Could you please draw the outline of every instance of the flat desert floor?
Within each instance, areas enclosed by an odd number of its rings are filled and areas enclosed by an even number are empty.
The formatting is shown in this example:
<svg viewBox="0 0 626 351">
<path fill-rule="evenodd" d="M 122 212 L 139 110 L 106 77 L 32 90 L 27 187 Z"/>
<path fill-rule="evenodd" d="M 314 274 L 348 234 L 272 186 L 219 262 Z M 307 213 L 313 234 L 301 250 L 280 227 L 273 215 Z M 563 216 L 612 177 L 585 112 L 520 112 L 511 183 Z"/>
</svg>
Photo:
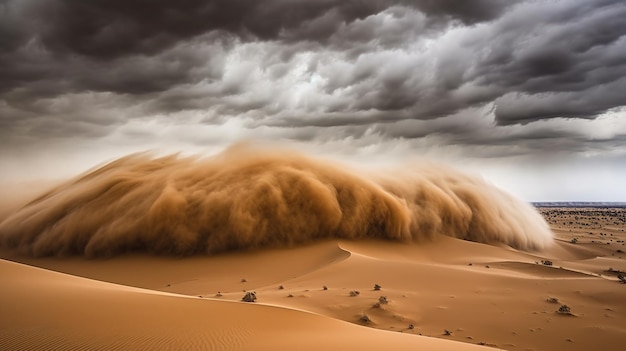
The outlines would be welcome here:
<svg viewBox="0 0 626 351">
<path fill-rule="evenodd" d="M 0 350 L 169 350 L 265 350 L 297 349 L 398 350 L 404 349 L 445 350 L 500 349 L 513 350 L 623 350 L 626 344 L 626 284 L 620 283 L 618 276 L 626 270 L 626 209 L 545 208 L 539 209 L 550 225 L 557 239 L 552 247 L 540 252 L 523 252 L 504 246 L 493 246 L 444 237 L 434 241 L 409 244 L 380 241 L 329 240 L 298 247 L 233 253 L 207 257 L 194 256 L 184 258 L 130 255 L 108 259 L 87 259 L 76 257 L 31 258 L 9 250 L 0 251 L 0 274 L 2 281 L 0 292 Z M 256 292 L 256 303 L 240 302 L 246 292 Z"/>
</svg>

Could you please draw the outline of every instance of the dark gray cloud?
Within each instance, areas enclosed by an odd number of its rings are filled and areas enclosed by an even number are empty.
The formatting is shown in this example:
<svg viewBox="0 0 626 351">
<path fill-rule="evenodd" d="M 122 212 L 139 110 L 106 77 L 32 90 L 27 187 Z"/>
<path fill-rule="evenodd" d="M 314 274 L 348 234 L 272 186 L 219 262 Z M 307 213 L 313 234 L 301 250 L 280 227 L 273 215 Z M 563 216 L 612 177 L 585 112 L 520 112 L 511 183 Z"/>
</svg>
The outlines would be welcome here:
<svg viewBox="0 0 626 351">
<path fill-rule="evenodd" d="M 560 117 L 592 119 L 612 108 L 625 105 L 623 92 L 626 91 L 626 78 L 620 78 L 610 83 L 591 87 L 583 91 L 563 92 L 554 92 L 535 94 L 516 94 L 506 95 L 496 100 L 495 116 L 499 124 L 506 125 L 521 123 L 527 123 L 540 120 Z"/>
<path fill-rule="evenodd" d="M 553 148 L 555 143 L 570 151 L 595 147 L 590 132 L 558 127 L 572 120 L 596 120 L 599 116 L 626 106 L 626 34 L 626 3 L 621 0 L 542 1 L 465 0 L 342 0 L 213 0 L 90 0 L 0 0 L 0 138 L 82 137 L 91 138 L 107 136 L 131 120 L 216 125 L 233 120 L 250 129 L 273 129 L 271 136 L 303 140 L 355 139 L 414 140 L 435 136 L 439 143 L 455 145 L 530 145 L 525 150 Z M 541 130 L 528 125 L 553 120 Z M 616 135 L 606 138 L 624 144 Z"/>
<path fill-rule="evenodd" d="M 334 0 L 311 1 L 297 0 L 293 1 L 277 0 L 260 1 L 246 0 L 184 0 L 178 1 L 156 0 L 94 0 L 90 1 L 72 0 L 19 1 L 7 0 L 2 4 L 4 17 L 14 21 L 17 16 L 29 17 L 28 21 L 19 28 L 3 28 L 5 33 L 13 38 L 5 47 L 14 48 L 20 39 L 25 40 L 34 35 L 38 36 L 46 47 L 57 53 L 73 53 L 100 59 L 109 59 L 132 54 L 155 54 L 181 40 L 185 40 L 207 32 L 219 30 L 240 36 L 257 38 L 263 40 L 276 38 L 282 34 L 300 26 L 304 22 L 331 16 L 330 31 L 336 23 L 348 22 L 374 14 L 389 6 L 390 1 L 370 1 L 366 2 L 353 0 L 342 1 Z"/>
<path fill-rule="evenodd" d="M 295 1 L 273 0 L 260 2 L 251 0 L 184 0 L 180 1 L 152 0 L 95 0 L 91 1 L 69 0 L 3 0 L 0 6 L 0 46 L 3 50 L 0 60 L 1 91 L 34 81 L 59 79 L 61 74 L 67 79 L 76 79 L 78 88 L 122 92 L 140 93 L 166 89 L 170 85 L 194 79 L 189 76 L 191 68 L 196 67 L 197 61 L 183 53 L 174 56 L 162 57 L 162 53 L 184 42 L 204 35 L 203 41 L 224 43 L 238 38 L 245 40 L 325 41 L 344 25 L 379 13 L 393 5 L 414 6 L 435 17 L 445 17 L 451 20 L 458 19 L 464 22 L 490 19 L 511 2 L 488 0 L 477 1 L 474 6 L 462 5 L 464 1 L 398 1 L 380 0 L 367 2 L 355 0 Z M 112 66 L 122 73 L 115 72 L 107 79 L 99 79 Z M 163 59 L 177 62 L 178 67 L 173 68 L 160 64 Z M 155 59 L 156 63 L 141 65 L 146 58 Z M 361 28 L 370 39 L 378 33 L 367 33 L 367 28 Z M 88 77 L 80 70 L 93 72 L 92 77 Z M 397 32 L 395 40 L 398 45 L 402 39 Z"/>
<path fill-rule="evenodd" d="M 178 1 L 156 0 L 86 0 L 25 0 L 21 1 L 5 0 L 1 4 L 6 20 L 3 31 L 9 38 L 3 46 L 9 49 L 32 34 L 40 36 L 43 43 L 54 51 L 78 53 L 83 55 L 104 58 L 116 57 L 133 53 L 156 53 L 169 45 L 210 31 L 219 30 L 246 37 L 251 36 L 263 40 L 292 36 L 290 32 L 294 31 L 302 34 L 297 39 L 324 40 L 342 24 L 376 14 L 394 5 L 399 5 L 416 8 L 430 17 L 456 20 L 469 24 L 493 19 L 518 1 L 496 0 L 420 0 L 410 1 L 374 0 L 370 1 L 350 0 L 267 0 L 262 2 L 253 0 L 184 0 Z M 27 21 L 18 27 L 9 25 L 19 16 Z"/>
<path fill-rule="evenodd" d="M 416 1 L 412 2 L 419 10 L 431 16 L 438 16 L 452 19 L 459 20 L 465 24 L 472 24 L 484 21 L 492 20 L 502 14 L 502 12 L 520 2 L 520 0 L 476 0 L 472 1 L 456 0 L 425 0 L 423 1 Z"/>
</svg>

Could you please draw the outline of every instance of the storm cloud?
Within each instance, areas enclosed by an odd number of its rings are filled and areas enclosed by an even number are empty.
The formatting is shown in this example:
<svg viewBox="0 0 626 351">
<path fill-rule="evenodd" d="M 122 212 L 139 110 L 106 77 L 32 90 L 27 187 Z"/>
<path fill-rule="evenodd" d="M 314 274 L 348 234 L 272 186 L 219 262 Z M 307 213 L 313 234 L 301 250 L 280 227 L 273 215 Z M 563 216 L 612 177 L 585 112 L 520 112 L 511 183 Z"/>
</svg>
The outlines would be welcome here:
<svg viewBox="0 0 626 351">
<path fill-rule="evenodd" d="M 542 154 L 546 152 L 600 152 L 624 146 L 623 116 L 626 99 L 626 3 L 620 0 L 583 0 L 579 1 L 431 0 L 328 0 L 316 1 L 294 0 L 183 0 L 179 1 L 117 0 L 0 0 L 0 142 L 5 150 L 46 140 L 130 140 L 129 134 L 153 145 L 161 140 L 198 145 L 233 142 L 247 137 L 347 144 L 356 148 L 402 140 L 426 147 L 460 147 L 471 156 Z"/>
</svg>

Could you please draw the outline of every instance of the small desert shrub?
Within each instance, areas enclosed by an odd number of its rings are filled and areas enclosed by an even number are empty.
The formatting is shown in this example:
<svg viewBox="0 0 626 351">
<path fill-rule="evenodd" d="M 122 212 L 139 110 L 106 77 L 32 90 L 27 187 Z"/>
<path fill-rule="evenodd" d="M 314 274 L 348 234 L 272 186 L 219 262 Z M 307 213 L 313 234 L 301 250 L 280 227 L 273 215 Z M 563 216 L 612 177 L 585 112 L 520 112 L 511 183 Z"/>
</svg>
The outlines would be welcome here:
<svg viewBox="0 0 626 351">
<path fill-rule="evenodd" d="M 224 295 L 220 294 L 222 293 L 218 291 L 216 295 L 214 296 L 218 297 L 222 297 Z"/>
<path fill-rule="evenodd" d="M 283 284 L 282 286 L 281 284 L 278 288 L 279 290 L 283 290 L 284 288 Z"/>
<path fill-rule="evenodd" d="M 371 321 L 371 320 L 368 315 L 364 314 L 361 317 L 360 315 L 359 321 L 363 323 L 370 323 Z"/>
<path fill-rule="evenodd" d="M 374 290 L 377 291 L 381 290 L 382 287 L 378 284 L 375 284 L 374 286 Z"/>
<path fill-rule="evenodd" d="M 415 328 L 413 324 L 410 324 L 408 327 L 408 329 L 413 330 Z"/>
<path fill-rule="evenodd" d="M 355 297 L 359 295 L 360 293 L 359 291 L 355 290 L 351 291 L 350 290 L 349 294 L 351 297 Z"/>
<path fill-rule="evenodd" d="M 243 283 L 247 282 L 247 279 L 243 278 L 241 280 L 242 284 Z"/>
<path fill-rule="evenodd" d="M 328 288 L 325 284 L 323 287 L 324 292 L 325 291 L 329 289 Z"/>
<path fill-rule="evenodd" d="M 541 263 L 544 265 L 548 266 L 552 266 L 553 264 L 553 262 L 549 260 L 541 260 Z"/>
<path fill-rule="evenodd" d="M 623 276 L 625 275 L 619 274 L 618 273 L 617 277 L 620 281 L 621 283 L 626 284 L 626 277 Z"/>
<path fill-rule="evenodd" d="M 247 302 L 255 302 L 255 301 L 257 298 L 256 293 L 254 292 L 247 292 L 242 299 L 242 301 Z"/>
<path fill-rule="evenodd" d="M 378 298 L 380 299 L 378 300 L 380 304 L 388 304 L 388 301 L 386 296 L 382 296 Z"/>
<path fill-rule="evenodd" d="M 286 297 L 292 298 L 295 296 L 292 294 L 290 294 Z"/>
<path fill-rule="evenodd" d="M 555 304 L 559 302 L 558 299 L 558 298 L 553 297 L 549 297 L 545 300 L 550 303 L 555 303 Z"/>
<path fill-rule="evenodd" d="M 575 244 L 576 243 L 578 242 L 578 239 L 576 238 L 572 238 L 570 242 Z"/>
<path fill-rule="evenodd" d="M 560 314 L 571 315 L 571 310 L 569 306 L 565 305 L 561 305 L 559 308 L 559 310 L 557 312 Z"/>
<path fill-rule="evenodd" d="M 445 329 L 444 332 L 443 336 L 444 335 L 449 336 L 453 333 L 449 330 Z"/>
</svg>

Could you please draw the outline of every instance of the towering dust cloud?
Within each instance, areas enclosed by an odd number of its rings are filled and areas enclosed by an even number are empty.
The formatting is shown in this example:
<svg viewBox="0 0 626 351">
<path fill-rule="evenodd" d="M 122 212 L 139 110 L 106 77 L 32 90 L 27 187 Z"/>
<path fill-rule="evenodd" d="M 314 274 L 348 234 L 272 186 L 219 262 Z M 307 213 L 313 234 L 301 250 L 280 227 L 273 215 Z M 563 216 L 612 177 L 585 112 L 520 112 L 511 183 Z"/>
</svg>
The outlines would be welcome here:
<svg viewBox="0 0 626 351">
<path fill-rule="evenodd" d="M 60 186 L 32 201 L 0 224 L 0 243 L 35 256 L 74 254 L 89 256 L 110 256 L 132 251 L 179 254 L 213 253 L 238 249 L 291 245 L 323 238 L 377 238 L 402 241 L 428 239 L 441 234 L 484 243 L 504 243 L 520 249 L 540 249 L 552 242 L 552 234 L 540 215 L 529 205 L 520 201 L 482 181 L 439 166 L 420 167 L 391 175 L 365 176 L 339 166 L 285 151 L 270 150 L 259 151 L 248 145 L 237 145 L 209 159 L 173 156 L 155 158 L 145 154 L 136 154 L 119 159 Z"/>
</svg>

